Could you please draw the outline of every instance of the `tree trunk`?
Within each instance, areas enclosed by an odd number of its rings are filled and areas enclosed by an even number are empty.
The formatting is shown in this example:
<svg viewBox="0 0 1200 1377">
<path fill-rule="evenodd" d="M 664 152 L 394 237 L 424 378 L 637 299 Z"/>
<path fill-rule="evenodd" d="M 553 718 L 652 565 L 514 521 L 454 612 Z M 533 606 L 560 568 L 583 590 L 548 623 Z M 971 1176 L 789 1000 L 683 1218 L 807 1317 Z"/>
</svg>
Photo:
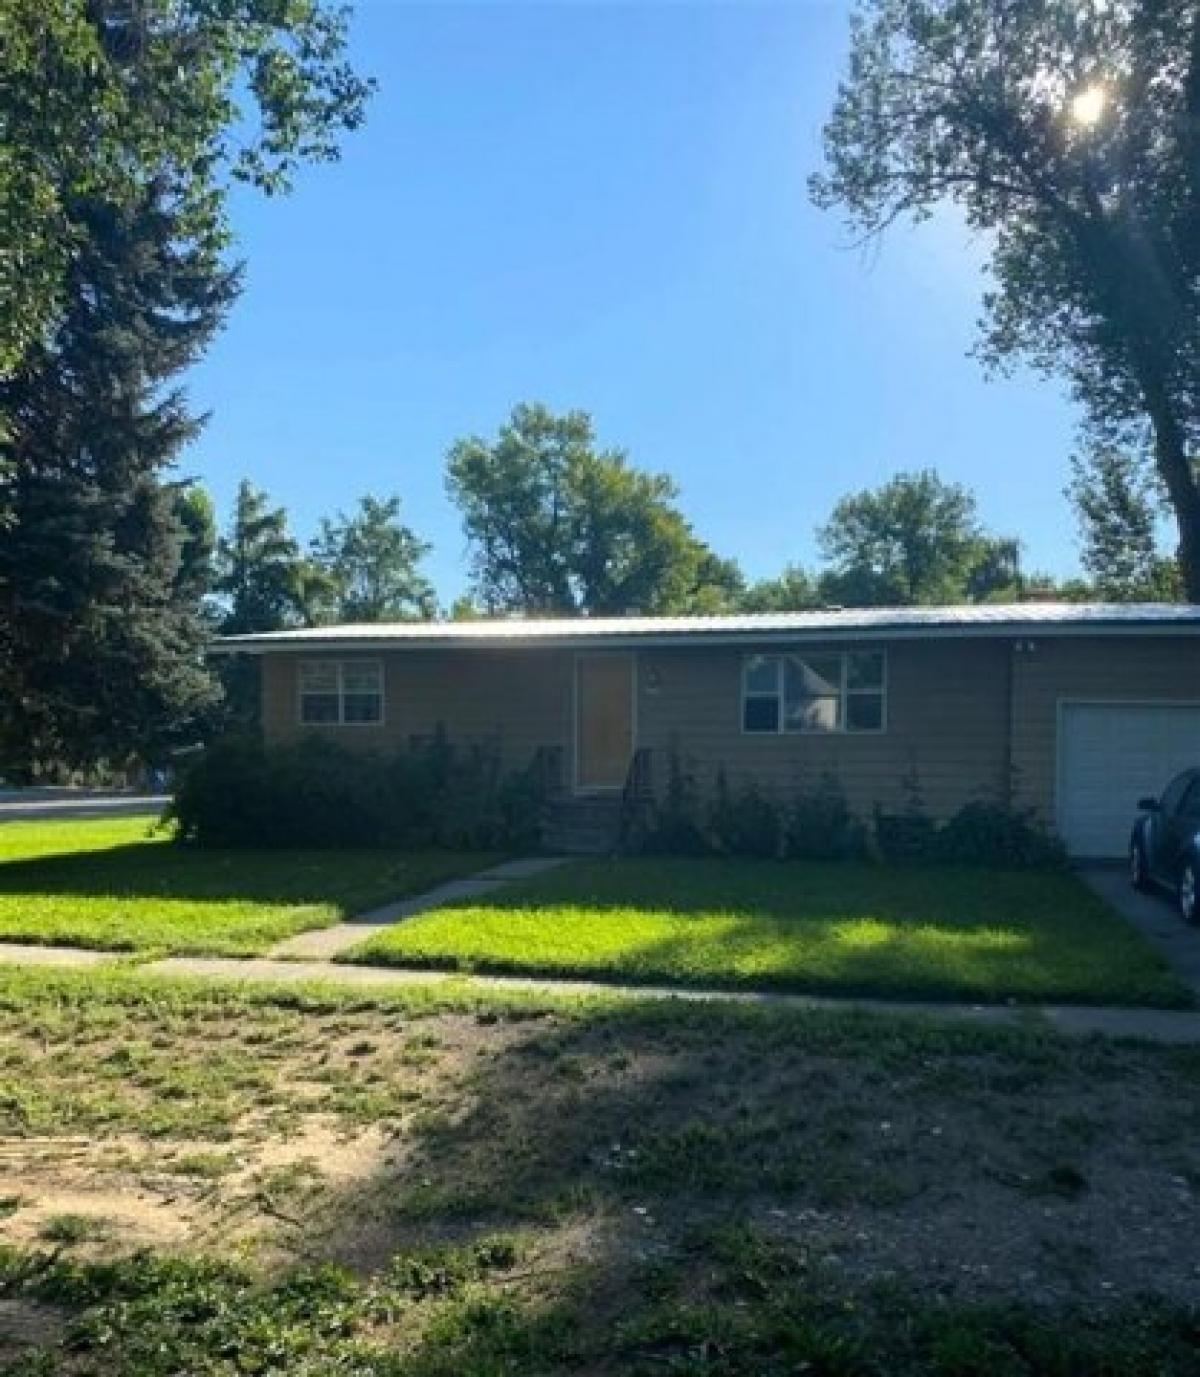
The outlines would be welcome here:
<svg viewBox="0 0 1200 1377">
<path fill-rule="evenodd" d="M 1200 605 L 1200 487 L 1188 457 L 1183 430 L 1166 396 L 1150 394 L 1147 398 L 1147 406 L 1154 432 L 1154 449 L 1157 468 L 1166 488 L 1175 516 L 1179 537 L 1179 557 L 1187 601 Z"/>
</svg>

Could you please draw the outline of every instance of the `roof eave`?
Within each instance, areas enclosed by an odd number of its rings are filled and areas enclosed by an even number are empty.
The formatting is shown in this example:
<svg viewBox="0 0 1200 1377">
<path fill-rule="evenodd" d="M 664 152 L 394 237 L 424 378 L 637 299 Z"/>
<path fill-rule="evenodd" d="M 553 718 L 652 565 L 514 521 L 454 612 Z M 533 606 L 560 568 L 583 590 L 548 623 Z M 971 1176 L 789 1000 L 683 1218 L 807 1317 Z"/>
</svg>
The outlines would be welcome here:
<svg viewBox="0 0 1200 1377">
<path fill-rule="evenodd" d="M 429 650 L 468 650 L 477 651 L 604 648 L 616 649 L 743 645 L 977 639 L 1055 639 L 1067 637 L 1127 637 L 1200 636 L 1200 620 L 1179 619 L 1159 621 L 1007 622 L 949 625 L 882 625 L 869 627 L 713 630 L 659 633 L 462 636 L 345 637 L 286 633 L 279 637 L 219 637 L 209 649 L 216 654 L 310 653 L 325 651 L 351 653 Z"/>
</svg>

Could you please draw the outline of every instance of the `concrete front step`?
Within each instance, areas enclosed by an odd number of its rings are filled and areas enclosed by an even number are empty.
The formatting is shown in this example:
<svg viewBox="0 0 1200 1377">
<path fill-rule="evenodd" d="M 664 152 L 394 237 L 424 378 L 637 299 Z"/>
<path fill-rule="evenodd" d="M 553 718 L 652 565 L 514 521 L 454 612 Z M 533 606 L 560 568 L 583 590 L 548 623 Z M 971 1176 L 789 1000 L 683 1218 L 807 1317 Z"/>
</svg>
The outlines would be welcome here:
<svg viewBox="0 0 1200 1377">
<path fill-rule="evenodd" d="M 560 854 L 573 857 L 610 855 L 616 848 L 616 839 L 606 834 L 578 837 L 564 836 L 555 832 L 544 839 L 544 845 Z"/>
<path fill-rule="evenodd" d="M 544 814 L 542 830 L 543 845 L 550 850 L 574 855 L 605 854 L 613 851 L 619 835 L 623 802 L 619 795 L 583 795 L 559 799 L 548 806 Z"/>
</svg>

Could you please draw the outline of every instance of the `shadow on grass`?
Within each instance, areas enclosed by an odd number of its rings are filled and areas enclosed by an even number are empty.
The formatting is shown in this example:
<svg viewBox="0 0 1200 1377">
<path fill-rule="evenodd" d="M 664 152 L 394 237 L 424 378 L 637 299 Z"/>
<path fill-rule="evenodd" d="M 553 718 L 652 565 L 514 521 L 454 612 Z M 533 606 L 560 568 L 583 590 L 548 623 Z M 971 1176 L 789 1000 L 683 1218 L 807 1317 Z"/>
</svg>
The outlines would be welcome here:
<svg viewBox="0 0 1200 1377">
<path fill-rule="evenodd" d="M 382 937 L 351 959 L 508 973 L 544 973 L 635 982 L 937 1000 L 1114 1003 L 1184 1008 L 1193 998 L 1135 932 L 1068 872 L 991 872 L 958 869 L 671 859 L 584 864 L 472 904 L 429 914 Z"/>
<path fill-rule="evenodd" d="M 473 1248 L 498 1234 L 527 1240 L 515 1271 L 536 1284 L 475 1293 L 433 1328 L 407 1372 L 584 1371 L 750 1374 L 1090 1370 L 1001 1362 L 1029 1351 L 1030 1322 L 1055 1335 L 1054 1307 L 1101 1302 L 1109 1354 L 1124 1323 L 1107 1279 L 1119 1275 L 1125 1301 L 1136 1295 L 1145 1258 L 1126 1271 L 1119 1255 L 1092 1246 L 1100 1238 L 1131 1240 L 1151 1217 L 1164 1260 L 1191 1238 L 1170 1191 L 1170 1135 L 1188 1132 L 1196 1116 L 1165 1091 L 1149 1112 L 1122 1099 L 1139 1071 L 1113 1049 L 986 1033 L 900 1028 L 866 1018 L 764 1018 L 673 1010 L 608 1016 L 582 1022 L 542 1018 L 482 1053 L 454 1100 L 416 1120 L 407 1136 L 404 1167 L 372 1184 L 366 1228 L 360 1199 L 339 1209 L 323 1245 L 362 1264 L 384 1265 L 396 1249 Z M 1122 1152 L 1147 1151 L 1159 1187 L 1152 1205 L 1104 1189 Z M 951 1345 L 938 1361 L 940 1325 L 961 1318 L 980 1329 L 977 1367 Z M 1018 1309 L 1035 1296 L 1042 1312 L 975 1318 L 977 1302 Z M 1067 1138 L 1057 1122 L 1068 1113 L 1101 1129 Z M 1082 1327 L 1062 1340 L 1083 1358 L 1091 1341 Z M 1081 1246 L 1067 1267 L 1054 1241 Z M 1117 1356 L 1112 1373 L 1145 1371 Z M 1084 1183 L 1067 1199 L 1065 1181 Z"/>
<path fill-rule="evenodd" d="M 490 863 L 495 856 L 433 851 L 273 849 L 200 849 L 165 841 L 120 844 L 106 849 L 0 862 L 0 896 L 161 898 L 188 901 L 240 901 L 294 905 L 334 903 L 348 916 L 377 903 L 419 891 Z"/>
<path fill-rule="evenodd" d="M 330 1190 L 293 1231 L 307 1270 L 266 1279 L 236 1275 L 225 1261 L 142 1263 L 102 1278 L 66 1278 L 72 1305 L 107 1301 L 72 1346 L 69 1371 L 93 1377 L 166 1377 L 181 1372 L 351 1372 L 367 1377 L 494 1377 L 512 1373 L 706 1377 L 920 1377 L 1185 1374 L 1196 1358 L 1200 1329 L 1186 1311 L 1140 1298 L 1139 1289 L 1196 1288 L 1177 1261 L 1190 1255 L 1192 1222 L 1171 1185 L 1180 1147 L 1196 1140 L 1195 1052 L 1161 1052 L 864 1016 L 659 1006 L 465 1018 L 415 1024 L 402 1017 L 317 1030 L 287 1065 L 293 1084 L 321 1068 L 332 1034 L 347 1043 L 373 1030 L 375 1050 L 329 1068 L 342 1090 L 368 1092 L 388 1071 L 407 1090 L 410 1063 L 391 1059 L 398 1043 L 427 1069 L 430 1093 L 386 1114 L 396 1133 L 390 1162 L 365 1183 Z M 321 1266 L 331 1258 L 356 1265 L 351 1278 Z M 287 1196 L 276 1202 L 282 1219 L 297 1213 Z M 252 1015 L 233 1034 L 253 1038 Z"/>
</svg>

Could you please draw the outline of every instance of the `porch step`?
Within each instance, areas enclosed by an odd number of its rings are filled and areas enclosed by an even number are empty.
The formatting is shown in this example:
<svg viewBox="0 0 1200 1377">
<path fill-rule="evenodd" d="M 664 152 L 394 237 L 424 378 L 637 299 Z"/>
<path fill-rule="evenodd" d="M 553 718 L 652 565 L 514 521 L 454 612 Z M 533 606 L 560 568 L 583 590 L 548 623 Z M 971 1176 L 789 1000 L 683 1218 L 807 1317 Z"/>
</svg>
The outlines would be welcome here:
<svg viewBox="0 0 1200 1377">
<path fill-rule="evenodd" d="M 622 807 L 620 794 L 569 796 L 558 799 L 547 805 L 542 818 L 542 844 L 548 850 L 564 854 L 607 854 L 615 848 L 619 833 Z"/>
</svg>

